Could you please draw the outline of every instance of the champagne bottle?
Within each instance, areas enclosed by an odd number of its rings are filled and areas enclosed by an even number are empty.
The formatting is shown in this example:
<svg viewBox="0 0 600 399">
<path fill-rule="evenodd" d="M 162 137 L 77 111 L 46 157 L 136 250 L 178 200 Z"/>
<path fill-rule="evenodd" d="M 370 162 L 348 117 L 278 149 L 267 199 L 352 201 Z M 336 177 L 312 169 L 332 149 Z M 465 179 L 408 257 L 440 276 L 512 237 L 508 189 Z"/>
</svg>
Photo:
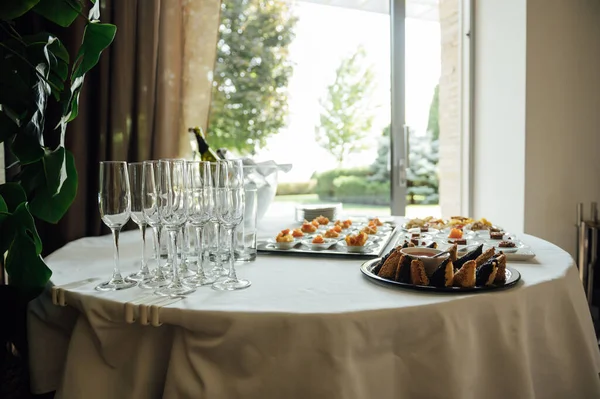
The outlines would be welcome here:
<svg viewBox="0 0 600 399">
<path fill-rule="evenodd" d="M 193 134 L 195 141 L 196 146 L 192 140 L 193 157 L 195 160 L 198 156 L 203 161 L 215 162 L 222 158 L 218 154 L 218 153 L 211 149 L 206 140 L 203 131 L 200 127 L 195 127 L 187 129 L 189 133 Z"/>
</svg>

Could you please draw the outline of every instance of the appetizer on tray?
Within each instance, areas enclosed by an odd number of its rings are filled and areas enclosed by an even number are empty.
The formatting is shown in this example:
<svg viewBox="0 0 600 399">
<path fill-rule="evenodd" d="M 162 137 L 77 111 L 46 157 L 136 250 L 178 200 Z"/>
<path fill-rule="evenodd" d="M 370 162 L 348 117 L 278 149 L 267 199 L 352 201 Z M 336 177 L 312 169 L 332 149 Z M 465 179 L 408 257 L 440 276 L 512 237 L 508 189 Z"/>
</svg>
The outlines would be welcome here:
<svg viewBox="0 0 600 399">
<path fill-rule="evenodd" d="M 348 219 L 344 221 L 338 220 L 335 222 L 335 226 L 338 226 L 342 228 L 340 229 L 346 229 L 350 228 L 351 225 L 352 227 L 352 221 Z"/>
<path fill-rule="evenodd" d="M 305 220 L 302 225 L 301 227 L 301 231 L 304 233 L 312 233 L 316 232 L 317 228 L 314 224 Z"/>
<path fill-rule="evenodd" d="M 320 216 L 314 219 L 313 222 L 315 222 L 319 225 L 328 225 L 330 221 L 329 220 L 327 217 L 320 215 Z"/>
<path fill-rule="evenodd" d="M 339 238 L 341 233 L 334 228 L 331 228 L 324 233 L 324 237 L 327 238 Z"/>
<path fill-rule="evenodd" d="M 281 249 L 285 250 L 293 248 L 296 244 L 296 241 L 291 233 L 290 229 L 284 229 L 276 236 L 274 242 L 272 243 L 277 249 Z"/>
</svg>

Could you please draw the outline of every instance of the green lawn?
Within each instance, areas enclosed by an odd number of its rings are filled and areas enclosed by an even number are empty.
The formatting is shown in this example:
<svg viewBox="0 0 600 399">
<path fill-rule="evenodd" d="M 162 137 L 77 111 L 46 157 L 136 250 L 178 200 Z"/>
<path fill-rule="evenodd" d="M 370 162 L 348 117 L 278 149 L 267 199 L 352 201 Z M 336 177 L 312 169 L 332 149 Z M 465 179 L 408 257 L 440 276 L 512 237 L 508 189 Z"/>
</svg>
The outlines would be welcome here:
<svg viewBox="0 0 600 399">
<path fill-rule="evenodd" d="M 390 208 L 387 206 L 356 204 L 343 203 L 344 212 L 361 214 L 363 213 L 380 215 L 382 216 L 390 214 Z M 321 203 L 317 194 L 305 194 L 301 195 L 284 195 L 275 197 L 274 202 L 279 203 L 313 204 Z M 408 205 L 406 211 L 406 216 L 411 217 L 438 216 L 440 212 L 439 205 Z"/>
</svg>

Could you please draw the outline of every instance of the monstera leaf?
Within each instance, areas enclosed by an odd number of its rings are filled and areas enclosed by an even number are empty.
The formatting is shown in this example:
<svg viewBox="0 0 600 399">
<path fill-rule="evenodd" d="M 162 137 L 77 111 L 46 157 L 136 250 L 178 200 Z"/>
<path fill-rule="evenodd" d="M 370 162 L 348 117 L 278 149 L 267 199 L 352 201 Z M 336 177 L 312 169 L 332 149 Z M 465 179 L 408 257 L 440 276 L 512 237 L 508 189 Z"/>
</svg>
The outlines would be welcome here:
<svg viewBox="0 0 600 399">
<path fill-rule="evenodd" d="M 41 257 L 42 244 L 35 227 L 34 218 L 56 224 L 68 210 L 77 193 L 77 173 L 73 156 L 65 147 L 66 125 L 77 116 L 79 95 L 86 75 L 98 62 L 102 53 L 113 41 L 116 31 L 115 25 L 100 23 L 100 1 L 72 0 L 0 0 L 0 29 L 2 40 L 0 44 L 0 143 L 4 142 L 18 162 L 12 166 L 19 166 L 19 171 L 13 181 L 0 186 L 0 255 L 6 253 L 6 270 L 9 275 L 9 282 L 29 293 L 40 292 L 52 274 Z M 73 58 L 57 37 L 50 32 L 41 32 L 25 36 L 18 33 L 12 20 L 22 16 L 28 12 L 33 12 L 57 25 L 68 27 L 78 18 L 85 18 L 86 25 L 78 52 Z M 58 147 L 48 148 L 44 135 L 57 133 L 45 131 L 46 110 L 51 102 L 56 103 L 63 114 L 56 128 L 60 137 Z M 86 3 L 91 6 L 87 18 L 83 11 L 88 9 Z"/>
</svg>

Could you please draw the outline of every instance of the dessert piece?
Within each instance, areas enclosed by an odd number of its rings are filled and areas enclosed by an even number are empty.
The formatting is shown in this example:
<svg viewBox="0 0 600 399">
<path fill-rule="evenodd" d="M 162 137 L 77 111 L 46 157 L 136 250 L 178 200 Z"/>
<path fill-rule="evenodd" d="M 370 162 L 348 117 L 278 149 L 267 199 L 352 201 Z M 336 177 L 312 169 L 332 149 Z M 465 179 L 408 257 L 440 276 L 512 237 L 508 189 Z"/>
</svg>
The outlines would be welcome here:
<svg viewBox="0 0 600 399">
<path fill-rule="evenodd" d="M 399 250 L 393 250 L 381 267 L 377 275 L 380 277 L 390 280 L 394 280 L 396 275 L 396 268 L 397 270 L 399 259 L 400 261 L 401 254 Z"/>
<path fill-rule="evenodd" d="M 487 250 L 481 254 L 481 255 L 476 258 L 476 264 L 478 267 L 482 265 L 492 258 L 496 250 L 492 247 Z"/>
<path fill-rule="evenodd" d="M 339 233 L 332 228 L 332 229 L 327 230 L 324 235 L 324 237 L 329 238 L 335 238 L 339 237 Z"/>
<path fill-rule="evenodd" d="M 458 287 L 465 288 L 471 288 L 475 286 L 476 280 L 476 264 L 474 260 L 470 260 L 465 263 L 460 268 L 455 274 L 453 280 L 453 285 Z"/>
<path fill-rule="evenodd" d="M 420 237 L 420 233 L 411 233 L 411 238 L 418 238 Z"/>
<path fill-rule="evenodd" d="M 477 247 L 477 248 L 470 252 L 469 252 L 460 258 L 455 262 L 453 262 L 454 264 L 455 269 L 459 269 L 467 262 L 471 260 L 475 261 L 483 252 L 483 244 L 482 244 Z"/>
<path fill-rule="evenodd" d="M 490 231 L 490 238 L 494 240 L 502 240 L 504 235 L 504 233 L 499 231 Z"/>
<path fill-rule="evenodd" d="M 336 226 L 340 226 L 342 229 L 346 229 L 350 227 L 352 225 L 352 221 L 348 219 L 348 220 L 343 221 L 339 220 L 338 219 L 335 223 Z"/>
<path fill-rule="evenodd" d="M 494 283 L 497 273 L 497 268 L 498 262 L 496 258 L 492 258 L 487 261 L 477 268 L 476 275 L 476 286 L 486 286 L 491 285 Z"/>
<path fill-rule="evenodd" d="M 491 222 L 484 218 L 481 218 L 481 219 L 475 222 L 471 225 L 471 230 L 475 231 L 482 230 L 489 230 L 492 226 Z"/>
<path fill-rule="evenodd" d="M 409 256 L 405 255 L 401 255 L 399 260 L 397 270 L 396 268 L 395 281 L 403 283 L 410 284 L 411 278 L 411 264 L 412 260 Z"/>
<path fill-rule="evenodd" d="M 340 233 L 342 231 L 342 227 L 339 225 L 335 225 L 332 229 L 337 232 Z"/>
<path fill-rule="evenodd" d="M 423 219 L 415 218 L 410 220 L 406 223 L 405 228 L 408 229 L 425 226 L 427 224 L 427 220 Z"/>
<path fill-rule="evenodd" d="M 410 271 L 411 283 L 417 285 L 429 285 L 429 279 L 425 271 L 424 265 L 422 261 L 418 259 L 411 260 Z"/>
<path fill-rule="evenodd" d="M 316 218 L 314 219 L 310 222 L 314 227 L 318 228 L 320 224 L 319 223 L 317 219 Z"/>
<path fill-rule="evenodd" d="M 417 238 L 411 238 L 410 242 L 415 246 L 418 246 L 419 244 L 419 239 Z"/>
<path fill-rule="evenodd" d="M 504 231 L 500 228 L 493 226 L 491 227 L 490 228 L 490 232 L 502 232 Z"/>
<path fill-rule="evenodd" d="M 494 283 L 499 284 L 504 284 L 506 281 L 506 257 L 504 254 L 500 254 L 497 258 L 496 256 L 497 264 L 497 272 L 494 281 Z"/>
<path fill-rule="evenodd" d="M 426 232 L 428 232 L 429 231 L 429 227 L 427 226 L 422 226 L 424 227 L 420 227 L 420 231 L 421 233 Z"/>
<path fill-rule="evenodd" d="M 449 240 L 449 243 L 460 245 L 467 245 L 467 239 L 463 238 L 459 239 L 455 239 Z"/>
<path fill-rule="evenodd" d="M 452 286 L 453 282 L 454 274 L 454 267 L 450 258 L 448 258 L 441 263 L 431 276 L 430 281 L 430 285 L 440 288 L 444 287 L 448 287 Z"/>
<path fill-rule="evenodd" d="M 325 243 L 325 241 L 322 235 L 318 234 L 320 235 L 315 236 L 313 240 L 312 241 L 313 244 L 321 244 Z"/>
<path fill-rule="evenodd" d="M 369 225 L 371 226 L 366 226 L 360 231 L 365 233 L 367 233 L 365 234 L 373 235 L 377 233 L 377 227 L 375 226 Z"/>
<path fill-rule="evenodd" d="M 463 231 L 460 229 L 456 228 L 452 228 L 448 236 L 448 238 L 453 239 L 461 239 L 463 236 Z"/>
<path fill-rule="evenodd" d="M 454 244 L 448 251 L 450 256 L 448 257 L 453 261 L 451 262 L 455 262 L 458 258 L 458 251 L 457 244 Z"/>
<path fill-rule="evenodd" d="M 363 232 L 358 233 L 360 234 L 354 235 L 349 235 L 345 237 L 346 244 L 349 246 L 363 246 L 367 243 L 368 235 Z"/>
<path fill-rule="evenodd" d="M 320 225 L 325 225 L 329 224 L 329 220 L 328 218 L 321 215 L 313 220 L 319 224 Z"/>
<path fill-rule="evenodd" d="M 383 226 L 383 223 L 378 219 L 380 218 L 374 218 L 369 221 L 369 224 L 372 224 L 376 226 Z"/>
<path fill-rule="evenodd" d="M 516 246 L 517 245 L 513 242 L 508 240 L 503 240 L 505 241 L 501 241 L 498 245 L 499 248 L 515 248 Z"/>
<path fill-rule="evenodd" d="M 293 242 L 294 240 L 293 236 L 290 233 L 290 229 L 286 229 L 284 230 L 283 230 L 276 236 L 275 241 L 279 243 L 286 242 Z"/>
<path fill-rule="evenodd" d="M 378 275 L 381 268 L 385 262 L 395 251 L 399 251 L 400 249 L 400 247 L 396 247 L 389 252 L 380 259 L 376 266 L 372 269 L 372 273 Z"/>
<path fill-rule="evenodd" d="M 304 236 L 304 234 L 301 229 L 297 228 L 292 231 L 292 236 L 296 238 L 300 238 Z"/>
<path fill-rule="evenodd" d="M 305 220 L 301 227 L 301 231 L 305 233 L 312 233 L 316 231 L 317 229 L 318 228 L 311 223 Z"/>
</svg>

